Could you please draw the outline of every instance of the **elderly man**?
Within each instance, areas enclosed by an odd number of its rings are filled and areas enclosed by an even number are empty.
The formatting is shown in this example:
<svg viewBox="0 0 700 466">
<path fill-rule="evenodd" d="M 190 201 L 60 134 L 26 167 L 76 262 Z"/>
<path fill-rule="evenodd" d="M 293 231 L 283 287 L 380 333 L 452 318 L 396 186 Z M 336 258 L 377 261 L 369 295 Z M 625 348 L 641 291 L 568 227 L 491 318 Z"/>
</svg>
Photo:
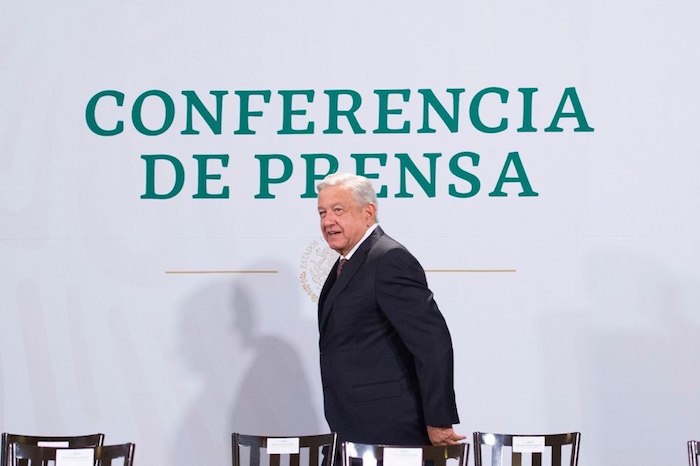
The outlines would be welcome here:
<svg viewBox="0 0 700 466">
<path fill-rule="evenodd" d="M 453 386 L 453 354 L 450 333 L 428 287 L 423 269 L 407 249 L 384 233 L 377 223 L 377 200 L 373 187 L 367 178 L 348 174 L 332 174 L 318 185 L 318 209 L 322 233 L 329 246 L 340 254 L 323 287 L 319 300 L 319 348 L 326 420 L 342 441 L 402 445 L 454 444 L 466 437 L 453 431 L 452 425 L 459 422 Z"/>
</svg>

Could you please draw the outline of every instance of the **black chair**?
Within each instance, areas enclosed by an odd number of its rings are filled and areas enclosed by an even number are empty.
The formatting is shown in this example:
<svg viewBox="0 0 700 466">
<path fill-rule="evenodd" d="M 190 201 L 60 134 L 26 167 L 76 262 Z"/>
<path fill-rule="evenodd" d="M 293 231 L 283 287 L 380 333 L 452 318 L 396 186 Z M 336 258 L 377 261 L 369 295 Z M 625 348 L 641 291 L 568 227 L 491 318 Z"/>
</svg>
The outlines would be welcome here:
<svg viewBox="0 0 700 466">
<path fill-rule="evenodd" d="M 347 466 L 362 465 L 363 462 L 369 460 L 370 465 L 363 465 L 368 466 L 378 465 L 391 466 L 386 464 L 387 451 L 392 449 L 397 450 L 413 449 L 420 450 L 421 459 L 421 463 L 426 466 L 447 466 L 451 458 L 450 466 L 466 466 L 468 460 L 469 448 L 469 444 L 465 443 L 460 443 L 455 445 L 443 446 L 413 446 L 368 444 L 349 442 L 344 442 L 342 446 L 343 454 L 343 465 Z"/>
<path fill-rule="evenodd" d="M 333 433 L 287 437 L 283 436 L 269 436 L 232 433 L 232 466 L 279 466 L 283 457 L 289 466 L 300 466 L 300 463 L 306 466 L 334 465 L 337 443 L 337 435 Z M 292 445 L 293 448 L 284 448 L 280 445 Z"/>
<path fill-rule="evenodd" d="M 46 466 L 56 461 L 57 450 L 77 450 L 81 447 L 73 448 L 52 447 L 29 445 L 24 445 L 16 443 L 11 446 L 9 466 L 18 466 L 22 465 L 31 466 Z M 124 444 L 90 447 L 85 448 L 92 448 L 94 453 L 94 462 L 95 466 L 133 466 L 135 444 L 131 443 Z"/>
<path fill-rule="evenodd" d="M 504 458 L 509 450 L 510 452 L 511 466 L 521 466 L 524 455 L 531 455 L 531 466 L 542 466 L 544 459 L 548 459 L 551 466 L 561 466 L 565 464 L 572 466 L 577 466 L 580 440 L 579 432 L 540 435 L 518 434 L 508 434 L 473 432 L 475 466 L 483 466 L 487 464 L 484 452 L 490 452 L 491 466 L 502 466 Z M 568 463 L 562 463 L 562 458 L 567 451 L 569 459 Z M 525 446 L 532 441 L 543 448 Z M 516 446 L 514 449 L 514 438 Z"/>
<path fill-rule="evenodd" d="M 688 448 L 688 452 L 689 466 L 700 466 L 700 441 L 693 440 L 687 442 Z"/>
<path fill-rule="evenodd" d="M 8 466 L 10 461 L 11 447 L 14 444 L 41 446 L 58 446 L 70 448 L 79 448 L 94 447 L 103 445 L 104 439 L 104 434 L 100 433 L 72 436 L 42 436 L 14 434 L 6 432 L 2 434 L 2 439 L 0 457 L 0 466 Z"/>
</svg>

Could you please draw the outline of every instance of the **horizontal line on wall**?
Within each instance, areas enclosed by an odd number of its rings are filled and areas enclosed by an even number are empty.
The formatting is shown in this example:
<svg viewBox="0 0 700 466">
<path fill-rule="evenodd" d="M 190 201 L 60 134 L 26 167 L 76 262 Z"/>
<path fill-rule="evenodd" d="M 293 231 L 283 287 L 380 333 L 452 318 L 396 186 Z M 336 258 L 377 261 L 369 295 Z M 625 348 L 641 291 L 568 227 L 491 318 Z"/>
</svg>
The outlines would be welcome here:
<svg viewBox="0 0 700 466">
<path fill-rule="evenodd" d="M 516 269 L 426 269 L 425 272 L 446 273 L 512 273 L 516 272 Z"/>
<path fill-rule="evenodd" d="M 165 274 L 175 274 L 184 275 L 193 274 L 191 275 L 200 274 L 220 274 L 224 275 L 229 274 L 275 274 L 280 272 L 276 270 L 172 270 L 170 271 L 165 271 Z"/>
<path fill-rule="evenodd" d="M 166 270 L 164 274 L 183 275 L 200 275 L 207 274 L 214 275 L 218 274 L 222 275 L 233 274 L 275 274 L 280 272 L 277 270 Z M 425 273 L 513 273 L 517 271 L 516 269 L 426 269 Z"/>
</svg>

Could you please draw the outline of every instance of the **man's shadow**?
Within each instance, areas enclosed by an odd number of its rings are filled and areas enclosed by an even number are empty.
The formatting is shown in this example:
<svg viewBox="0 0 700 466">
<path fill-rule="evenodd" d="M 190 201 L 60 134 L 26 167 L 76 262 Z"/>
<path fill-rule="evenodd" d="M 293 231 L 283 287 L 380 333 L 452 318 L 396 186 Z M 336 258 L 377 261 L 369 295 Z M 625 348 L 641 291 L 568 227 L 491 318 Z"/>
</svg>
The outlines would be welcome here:
<svg viewBox="0 0 700 466">
<path fill-rule="evenodd" d="M 235 327 L 241 342 L 252 358 L 241 378 L 238 393 L 231 412 L 231 424 L 236 432 L 282 436 L 289 435 L 315 434 L 320 432 L 317 409 L 313 401 L 312 392 L 298 345 L 316 341 L 310 334 L 315 328 L 300 318 L 300 314 L 292 300 L 280 299 L 285 293 L 275 289 L 274 308 L 267 307 L 261 312 L 249 287 L 234 285 L 233 300 L 236 311 Z M 260 330 L 260 317 L 262 313 L 275 313 L 275 318 L 287 335 L 265 333 Z"/>
<path fill-rule="evenodd" d="M 195 395 L 183 418 L 173 441 L 173 463 L 178 466 L 189 466 L 203 464 L 221 464 L 231 456 L 226 453 L 230 448 L 230 428 L 226 414 L 231 404 L 238 382 L 238 374 L 245 370 L 245 361 L 235 337 L 233 323 L 234 315 L 229 298 L 231 282 L 212 282 L 189 296 L 180 309 L 180 337 L 177 354 L 188 373 L 187 382 L 191 382 Z"/>
<path fill-rule="evenodd" d="M 318 407 L 309 384 L 308 367 L 317 367 L 317 360 L 305 361 L 302 352 L 309 359 L 309 344 L 315 351 L 317 343 L 315 323 L 302 318 L 294 288 L 295 278 L 289 271 L 281 270 L 271 277 L 253 275 L 212 283 L 192 294 L 180 308 L 181 319 L 179 351 L 184 365 L 190 373 L 196 394 L 174 438 L 174 463 L 178 466 L 189 466 L 201 464 L 225 464 L 231 462 L 231 436 L 232 432 L 284 436 L 290 436 L 325 431 L 318 419 Z"/>
</svg>

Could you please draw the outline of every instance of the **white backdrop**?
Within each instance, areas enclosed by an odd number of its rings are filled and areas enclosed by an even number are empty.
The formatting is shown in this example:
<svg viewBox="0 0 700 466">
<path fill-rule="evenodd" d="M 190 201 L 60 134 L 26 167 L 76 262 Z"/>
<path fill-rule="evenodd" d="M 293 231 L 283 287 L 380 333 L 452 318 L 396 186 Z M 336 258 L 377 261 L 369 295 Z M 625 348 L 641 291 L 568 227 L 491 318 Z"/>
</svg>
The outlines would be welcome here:
<svg viewBox="0 0 700 466">
<path fill-rule="evenodd" d="M 700 437 L 699 358 L 700 161 L 696 133 L 699 72 L 697 2 L 502 2 L 498 5 L 443 2 L 185 2 L 159 0 L 148 2 L 19 2 L 5 7 L 0 19 L 0 245 L 1 275 L 0 430 L 49 434 L 105 432 L 109 443 L 136 442 L 138 465 L 227 465 L 230 461 L 230 433 L 234 431 L 280 434 L 325 432 L 317 362 L 314 290 L 332 255 L 322 248 L 314 200 L 301 197 L 307 183 L 303 154 L 327 153 L 336 156 L 343 171 L 356 170 L 351 153 L 386 153 L 386 164 L 367 163 L 389 195 L 380 200 L 380 224 L 418 256 L 452 332 L 456 350 L 456 387 L 463 434 L 477 430 L 532 433 L 582 431 L 581 465 L 685 464 L 685 441 Z M 162 90 L 174 100 L 174 124 L 163 135 L 145 136 L 134 129 L 130 111 L 137 97 L 148 90 Z M 146 184 L 145 154 L 171 154 L 187 169 L 182 193 L 170 199 L 142 199 Z M 354 89 L 363 99 L 357 114 L 366 134 L 355 134 L 341 117 L 342 134 L 327 134 L 327 89 Z M 192 120 L 200 135 L 181 135 L 187 124 L 183 90 L 193 90 L 213 110 L 212 90 L 225 90 L 221 134 L 212 134 L 198 115 Z M 461 88 L 459 130 L 453 133 L 432 113 L 433 134 L 423 134 L 420 89 L 430 89 L 451 111 L 450 88 Z M 256 154 L 285 154 L 294 168 L 289 180 L 271 187 L 274 199 L 259 199 L 261 170 Z M 434 198 L 427 195 L 409 173 L 406 185 L 413 198 L 399 198 L 402 170 L 394 154 L 405 152 L 426 176 L 430 152 L 437 153 Z M 520 183 L 505 183 L 506 198 L 490 196 L 509 152 L 518 151 L 536 197 L 519 197 Z M 469 199 L 449 196 L 449 183 L 466 192 L 471 186 L 450 173 L 449 159 L 463 150 L 480 154 L 479 166 L 462 165 L 481 181 L 481 190 Z M 560 119 L 561 132 L 547 132 L 565 88 L 575 87 L 592 132 L 575 132 L 576 118 Z M 476 93 L 491 86 L 509 90 L 509 102 L 501 105 L 492 95 L 482 101 L 481 116 L 490 127 L 508 117 L 508 130 L 487 135 L 470 124 L 469 103 Z M 208 188 L 212 194 L 230 188 L 227 199 L 194 199 L 197 166 L 192 154 L 229 154 L 228 167 L 211 161 Z M 84 116 L 91 96 L 114 89 L 125 95 L 122 109 L 108 98 L 99 102 L 97 119 L 105 129 L 124 119 L 124 133 L 106 138 L 91 131 Z M 378 89 L 409 89 L 409 102 L 392 96 L 389 127 L 411 122 L 409 133 L 377 135 Z M 313 103 L 295 97 L 295 129 L 315 121 L 313 134 L 281 134 L 282 90 L 314 90 Z M 264 112 L 250 121 L 256 135 L 233 134 L 239 127 L 239 90 L 270 90 L 270 103 L 252 98 L 251 109 Z M 534 88 L 532 124 L 538 131 L 522 133 L 522 87 Z M 157 100 L 147 101 L 143 124 L 156 129 L 164 116 Z M 165 169 L 157 175 L 158 190 L 173 183 Z"/>
</svg>

